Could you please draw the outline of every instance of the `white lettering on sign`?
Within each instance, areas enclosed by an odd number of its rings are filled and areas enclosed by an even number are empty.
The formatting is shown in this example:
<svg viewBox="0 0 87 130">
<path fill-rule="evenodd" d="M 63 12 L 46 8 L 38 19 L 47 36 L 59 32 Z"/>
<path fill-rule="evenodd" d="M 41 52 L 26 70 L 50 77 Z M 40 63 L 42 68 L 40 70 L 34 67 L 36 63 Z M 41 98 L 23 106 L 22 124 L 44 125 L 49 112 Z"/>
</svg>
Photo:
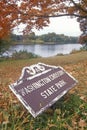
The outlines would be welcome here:
<svg viewBox="0 0 87 130">
<path fill-rule="evenodd" d="M 61 70 L 59 71 L 58 71 L 50 75 L 49 76 L 50 79 L 53 80 L 63 75 L 64 73 L 65 72 Z"/>
<path fill-rule="evenodd" d="M 47 98 L 53 94 L 57 91 L 62 87 L 67 84 L 66 83 L 64 80 L 61 80 L 53 86 L 50 87 L 42 92 L 41 91 L 41 95 L 43 98 Z"/>
<path fill-rule="evenodd" d="M 35 75 L 36 73 L 40 71 L 44 71 L 45 69 L 45 67 L 38 64 L 34 66 L 33 65 L 29 67 L 26 67 L 27 71 L 27 73 L 32 74 L 30 75 Z"/>
<path fill-rule="evenodd" d="M 35 90 L 38 89 L 48 83 L 52 81 L 48 78 L 50 77 L 45 77 L 47 78 L 44 78 L 38 81 L 31 84 L 26 87 L 23 88 L 17 91 L 20 93 L 21 93 L 22 96 L 24 96 L 29 93 L 30 93 Z"/>
<path fill-rule="evenodd" d="M 63 80 L 59 81 L 59 82 L 55 84 L 58 89 L 59 89 L 65 85 L 66 85 L 66 82 Z"/>
<path fill-rule="evenodd" d="M 41 96 L 44 98 L 46 98 L 53 94 L 53 93 L 57 91 L 57 89 L 53 86 L 50 87 L 44 91 L 42 93 L 41 91 Z"/>
<path fill-rule="evenodd" d="M 39 80 L 23 88 L 17 91 L 23 96 L 26 96 L 26 94 L 31 93 L 31 92 L 36 90 L 37 89 L 41 88 L 42 86 L 46 85 L 50 82 L 56 79 L 64 74 L 64 71 L 60 70 L 56 72 L 52 74 L 51 74 L 47 77 Z M 57 83 L 56 86 L 59 86 Z M 63 84 L 62 82 L 61 84 Z"/>
</svg>

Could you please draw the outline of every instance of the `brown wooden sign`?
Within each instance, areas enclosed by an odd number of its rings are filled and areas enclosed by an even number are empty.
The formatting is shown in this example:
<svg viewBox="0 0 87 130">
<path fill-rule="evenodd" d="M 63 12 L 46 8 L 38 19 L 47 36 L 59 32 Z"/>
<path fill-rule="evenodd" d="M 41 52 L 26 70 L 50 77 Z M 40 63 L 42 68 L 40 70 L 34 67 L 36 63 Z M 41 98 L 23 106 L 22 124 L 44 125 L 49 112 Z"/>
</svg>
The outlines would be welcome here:
<svg viewBox="0 0 87 130">
<path fill-rule="evenodd" d="M 38 63 L 38 64 L 33 65 L 29 67 L 24 67 L 22 71 L 22 73 L 19 79 L 16 83 L 10 85 L 10 88 L 13 92 L 18 98 L 30 113 L 35 117 L 41 113 L 47 108 L 51 106 L 53 104 L 65 94 L 69 90 L 77 83 L 77 81 L 61 67 L 59 65 L 58 67 L 54 66 L 47 65 L 42 63 Z"/>
</svg>

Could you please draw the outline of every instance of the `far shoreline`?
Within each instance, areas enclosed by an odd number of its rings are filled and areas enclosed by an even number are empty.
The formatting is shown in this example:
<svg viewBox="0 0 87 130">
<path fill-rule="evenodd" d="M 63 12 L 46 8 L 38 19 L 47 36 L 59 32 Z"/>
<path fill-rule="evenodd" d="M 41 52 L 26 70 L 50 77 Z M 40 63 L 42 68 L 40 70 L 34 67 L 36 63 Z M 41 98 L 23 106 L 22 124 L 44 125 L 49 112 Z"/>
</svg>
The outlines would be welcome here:
<svg viewBox="0 0 87 130">
<path fill-rule="evenodd" d="M 23 42 L 19 43 L 15 43 L 11 44 L 14 46 L 15 45 L 58 45 L 71 44 L 82 44 L 77 42 L 78 43 L 67 43 L 61 42 L 63 43 L 53 42 L 48 42 L 40 43 L 34 42 L 26 43 L 28 42 L 24 43 L 25 42 L 21 43 Z"/>
</svg>

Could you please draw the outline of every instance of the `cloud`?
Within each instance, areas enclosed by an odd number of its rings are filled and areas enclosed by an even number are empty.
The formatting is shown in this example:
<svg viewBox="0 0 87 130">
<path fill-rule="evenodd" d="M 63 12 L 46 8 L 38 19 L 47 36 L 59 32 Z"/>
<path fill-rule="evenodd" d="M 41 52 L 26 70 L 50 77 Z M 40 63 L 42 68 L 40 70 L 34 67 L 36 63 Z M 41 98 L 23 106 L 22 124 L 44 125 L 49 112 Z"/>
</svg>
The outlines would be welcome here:
<svg viewBox="0 0 87 130">
<path fill-rule="evenodd" d="M 39 31 L 35 29 L 34 32 L 35 30 L 36 35 L 46 34 L 50 32 L 55 32 L 57 34 L 64 34 L 70 36 L 79 36 L 81 33 L 79 26 L 79 24 L 76 20 L 76 18 L 72 18 L 72 19 L 68 17 L 59 17 L 57 18 L 51 18 L 50 21 L 51 21 L 48 27 L 44 27 L 44 29 Z"/>
</svg>

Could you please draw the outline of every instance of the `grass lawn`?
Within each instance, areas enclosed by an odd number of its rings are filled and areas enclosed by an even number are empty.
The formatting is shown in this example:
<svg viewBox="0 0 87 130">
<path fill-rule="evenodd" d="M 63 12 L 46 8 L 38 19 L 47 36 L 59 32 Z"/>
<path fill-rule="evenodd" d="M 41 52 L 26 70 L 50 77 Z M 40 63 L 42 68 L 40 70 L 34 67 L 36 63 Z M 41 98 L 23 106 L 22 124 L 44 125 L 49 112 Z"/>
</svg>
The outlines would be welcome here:
<svg viewBox="0 0 87 130">
<path fill-rule="evenodd" d="M 10 60 L 0 61 L 0 130 L 87 130 L 87 51 L 83 51 L 76 53 L 72 54 L 63 56 L 58 56 L 47 58 L 25 59 L 26 60 Z M 48 109 L 39 116 L 34 119 L 30 114 L 23 106 L 14 95 L 9 88 L 9 84 L 13 83 L 20 77 L 22 68 L 33 64 L 37 63 L 40 62 L 52 65 L 61 66 L 68 72 L 78 80 L 78 84 L 64 96 L 58 101 L 52 107 Z"/>
</svg>

